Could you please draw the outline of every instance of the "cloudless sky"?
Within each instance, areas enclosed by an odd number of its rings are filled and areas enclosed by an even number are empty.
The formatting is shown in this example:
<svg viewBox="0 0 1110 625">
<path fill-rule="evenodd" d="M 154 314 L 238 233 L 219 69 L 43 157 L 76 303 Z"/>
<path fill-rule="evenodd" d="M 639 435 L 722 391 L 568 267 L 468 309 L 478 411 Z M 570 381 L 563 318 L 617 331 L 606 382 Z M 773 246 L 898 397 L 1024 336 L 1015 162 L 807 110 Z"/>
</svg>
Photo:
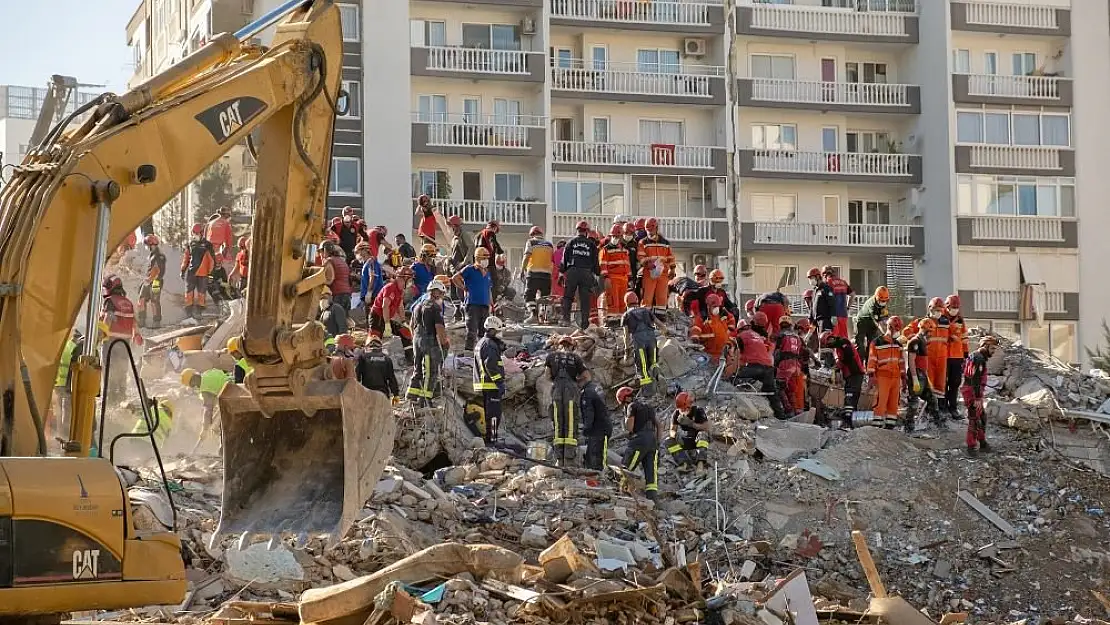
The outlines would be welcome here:
<svg viewBox="0 0 1110 625">
<path fill-rule="evenodd" d="M 5 5 L 10 3 L 19 7 L 7 7 L 6 15 L 0 22 L 0 84 L 43 87 L 52 74 L 75 76 L 79 82 L 106 85 L 106 90 L 122 93 L 133 70 L 131 53 L 127 43 L 126 26 L 131 16 L 140 4 L 140 0 L 0 0 Z"/>
</svg>

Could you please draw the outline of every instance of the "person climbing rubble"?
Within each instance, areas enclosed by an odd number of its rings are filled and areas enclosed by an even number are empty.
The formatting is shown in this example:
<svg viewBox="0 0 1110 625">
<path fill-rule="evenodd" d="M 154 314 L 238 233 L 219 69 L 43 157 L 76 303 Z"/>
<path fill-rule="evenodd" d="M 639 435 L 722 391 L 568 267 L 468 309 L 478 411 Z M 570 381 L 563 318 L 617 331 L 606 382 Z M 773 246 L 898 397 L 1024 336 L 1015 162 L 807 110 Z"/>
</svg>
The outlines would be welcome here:
<svg viewBox="0 0 1110 625">
<path fill-rule="evenodd" d="M 863 302 L 854 318 L 855 326 L 855 342 L 857 350 L 866 360 L 869 356 L 870 345 L 880 334 L 880 324 L 889 317 L 888 304 L 890 296 L 887 286 L 878 286 L 873 295 Z"/>
<path fill-rule="evenodd" d="M 498 317 L 489 315 L 484 322 L 485 334 L 478 342 L 474 349 L 473 358 L 473 390 L 481 395 L 485 418 L 484 439 L 486 443 L 490 444 L 498 440 L 498 429 L 502 416 L 502 401 L 505 390 L 505 371 L 502 357 L 506 344 L 497 336 L 504 327 L 504 322 Z"/>
<path fill-rule="evenodd" d="M 490 254 L 485 247 L 477 247 L 474 252 L 474 263 L 463 268 L 452 277 L 452 283 L 465 295 L 466 313 L 466 334 L 464 350 L 471 351 L 479 337 L 484 331 L 485 319 L 491 314 L 493 279 L 490 269 Z"/>
<path fill-rule="evenodd" d="M 992 450 L 986 439 L 986 419 L 983 403 L 987 380 L 987 361 L 994 353 L 998 346 L 998 339 L 990 334 L 979 339 L 978 348 L 966 358 L 962 372 L 963 378 L 961 393 L 967 410 L 968 420 L 966 439 L 966 448 L 969 456 L 975 456 L 979 452 L 988 452 Z"/>
<path fill-rule="evenodd" d="M 557 340 L 556 349 L 548 354 L 545 363 L 545 367 L 553 383 L 552 398 L 552 417 L 554 429 L 553 441 L 556 464 L 560 466 L 566 466 L 574 462 L 577 453 L 579 420 L 578 410 L 579 396 L 578 382 L 586 368 L 580 356 L 574 352 L 575 340 L 570 336 L 563 336 Z"/>
<path fill-rule="evenodd" d="M 373 336 L 368 336 L 365 342 L 365 348 L 358 358 L 355 366 L 356 378 L 365 388 L 379 392 L 392 399 L 395 405 L 399 399 L 400 391 L 392 359 L 388 354 L 384 352 L 381 338 Z"/>
<path fill-rule="evenodd" d="M 612 434 L 612 424 L 602 389 L 598 383 L 594 380 L 591 372 L 587 368 L 581 377 L 580 412 L 582 419 L 582 434 L 586 441 L 586 447 L 583 465 L 587 469 L 602 470 L 607 463 L 608 449 L 608 442 Z"/>
<path fill-rule="evenodd" d="M 642 268 L 641 283 L 641 297 L 643 306 L 656 312 L 663 312 L 668 305 L 669 282 L 674 276 L 675 259 L 670 242 L 660 233 L 658 219 L 649 217 L 644 224 L 648 235 L 639 241 L 638 258 Z"/>
<path fill-rule="evenodd" d="M 620 387 L 616 393 L 617 403 L 625 410 L 624 427 L 628 433 L 629 441 L 622 458 L 622 466 L 629 471 L 634 471 L 638 468 L 642 470 L 645 482 L 645 496 L 650 500 L 656 500 L 658 491 L 658 464 L 659 442 L 663 438 L 662 426 L 656 416 L 655 410 L 648 403 L 634 399 L 634 390 L 630 387 Z"/>
<path fill-rule="evenodd" d="M 809 352 L 800 336 L 796 333 L 794 323 L 788 315 L 780 318 L 780 331 L 775 340 L 775 357 L 776 379 L 786 388 L 784 411 L 792 417 L 805 409 L 806 383 L 806 364 L 809 359 Z"/>
<path fill-rule="evenodd" d="M 569 241 L 564 249 L 560 266 L 560 271 L 563 275 L 565 289 L 562 302 L 563 325 L 571 326 L 570 315 L 572 303 L 577 299 L 579 306 L 579 318 L 578 327 L 584 330 L 589 326 L 590 306 L 591 293 L 597 288 L 597 281 L 601 274 L 597 244 L 590 236 L 590 227 L 588 222 L 581 220 L 576 225 L 577 236 Z"/>
<path fill-rule="evenodd" d="M 207 438 L 217 430 L 215 411 L 218 405 L 218 398 L 227 384 L 232 382 L 232 376 L 222 369 L 214 368 L 208 369 L 202 374 L 192 368 L 186 368 L 181 373 L 181 382 L 183 386 L 197 390 L 202 400 L 203 407 L 202 424 L 196 443 L 191 451 L 191 455 L 195 455 Z"/>
<path fill-rule="evenodd" d="M 939 429 L 944 422 L 940 415 L 936 398 L 928 377 L 928 354 L 927 349 L 929 336 L 936 330 L 936 322 L 930 318 L 918 321 L 916 330 L 905 343 L 909 390 L 904 425 L 905 432 L 909 433 L 914 431 L 919 403 L 923 403 L 925 413 Z"/>
<path fill-rule="evenodd" d="M 710 443 L 710 432 L 711 426 L 704 410 L 699 406 L 694 405 L 693 398 L 689 392 L 683 391 L 675 397 L 675 410 L 671 417 L 669 435 L 662 445 L 674 460 L 679 471 L 687 471 L 695 467 L 702 471 L 706 468 Z"/>
<path fill-rule="evenodd" d="M 205 237 L 205 224 L 197 223 L 192 226 L 192 238 L 184 250 L 180 270 L 180 278 L 186 283 L 186 290 L 184 302 L 186 316 L 197 320 L 206 307 L 207 287 L 208 278 L 216 262 L 215 252 L 211 243 Z"/>
<path fill-rule="evenodd" d="M 730 340 L 730 328 L 735 326 L 735 319 L 721 308 L 722 300 L 717 294 L 710 294 L 706 299 L 707 310 L 704 317 L 695 317 L 690 330 L 690 337 L 703 346 L 712 366 L 717 366 L 724 351 Z"/>
<path fill-rule="evenodd" d="M 767 335 L 768 320 L 764 312 L 756 311 L 749 326 L 738 334 L 737 348 L 745 364 L 736 376 L 738 380 L 751 380 L 760 384 L 760 392 L 767 395 L 774 417 L 781 420 L 787 418 L 782 405 L 777 387 L 772 348 Z"/>
<path fill-rule="evenodd" d="M 771 337 L 778 336 L 780 329 L 780 319 L 789 314 L 790 308 L 790 304 L 788 298 L 778 290 L 762 293 L 755 301 L 754 306 L 754 310 L 764 312 L 768 319 L 768 331 Z"/>
<path fill-rule="evenodd" d="M 621 320 L 621 326 L 624 330 L 624 353 L 632 355 L 639 377 L 639 386 L 645 397 L 651 397 L 654 393 L 654 383 L 657 376 L 657 331 L 665 333 L 667 329 L 655 316 L 651 310 L 640 305 L 639 299 L 635 293 L 629 292 L 623 297 L 627 309 Z"/>
<path fill-rule="evenodd" d="M 538 226 L 533 226 L 529 232 L 529 238 L 525 245 L 520 272 L 520 278 L 525 286 L 524 299 L 529 315 L 525 322 L 532 323 L 539 321 L 539 309 L 538 298 L 546 298 L 551 295 L 554 266 L 554 255 L 555 249 L 552 243 L 544 238 L 543 230 Z"/>
<path fill-rule="evenodd" d="M 944 316 L 947 320 L 949 336 L 946 375 L 946 384 L 944 390 L 944 404 L 951 418 L 957 418 L 959 390 L 962 380 L 962 372 L 965 359 L 969 353 L 966 322 L 960 312 L 960 297 L 956 294 L 951 294 L 944 301 L 945 311 Z"/>
<path fill-rule="evenodd" d="M 944 313 L 944 303 L 940 297 L 934 297 L 929 301 L 928 318 L 932 319 L 937 325 L 936 330 L 930 335 L 928 344 L 929 378 L 932 386 L 940 396 L 938 400 L 940 411 L 950 419 L 955 410 L 955 406 L 949 407 L 943 394 L 947 387 L 948 363 L 950 328 L 950 321 Z"/>
<path fill-rule="evenodd" d="M 604 242 L 599 253 L 602 281 L 604 317 L 607 324 L 619 320 L 625 312 L 624 295 L 628 290 L 631 267 L 628 250 L 622 241 L 623 229 L 622 224 L 614 224 L 610 231 L 610 235 Z"/>
<path fill-rule="evenodd" d="M 434 398 L 439 397 L 440 387 L 440 368 L 451 346 L 446 331 L 443 313 L 443 299 L 446 293 L 446 288 L 442 282 L 433 279 L 428 288 L 429 299 L 416 306 L 412 312 L 411 323 L 415 337 L 415 347 L 416 365 L 412 374 L 406 394 L 410 399 L 423 406 L 428 406 Z"/>
<path fill-rule="evenodd" d="M 869 358 L 866 363 L 866 371 L 870 377 L 870 384 L 877 388 L 877 401 L 874 411 L 875 426 L 893 428 L 897 426 L 904 358 L 901 345 L 896 339 L 902 329 L 901 318 L 893 315 L 883 325 L 884 333 L 871 342 Z"/>
<path fill-rule="evenodd" d="M 842 426 L 849 430 L 853 425 L 853 412 L 857 410 L 860 397 L 865 377 L 865 367 L 853 343 L 845 337 L 841 337 L 833 334 L 832 330 L 825 330 L 820 335 L 820 344 L 822 349 L 831 350 L 836 367 L 843 381 L 844 387 L 844 405 L 841 411 Z"/>
<path fill-rule="evenodd" d="M 394 334 L 400 338 L 404 351 L 406 363 L 411 366 L 413 362 L 413 348 L 412 331 L 406 321 L 404 314 L 404 304 L 405 292 L 412 277 L 412 270 L 407 267 L 402 267 L 388 284 L 382 288 L 371 307 L 369 317 L 369 334 L 382 338 Z"/>
</svg>

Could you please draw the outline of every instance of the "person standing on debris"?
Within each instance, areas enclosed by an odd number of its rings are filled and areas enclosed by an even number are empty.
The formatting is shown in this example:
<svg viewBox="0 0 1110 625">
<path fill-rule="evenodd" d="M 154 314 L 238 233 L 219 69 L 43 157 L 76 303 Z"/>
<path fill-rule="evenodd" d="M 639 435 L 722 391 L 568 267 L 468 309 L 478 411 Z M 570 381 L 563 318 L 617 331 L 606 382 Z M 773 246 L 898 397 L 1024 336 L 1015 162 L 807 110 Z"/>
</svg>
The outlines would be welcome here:
<svg viewBox="0 0 1110 625">
<path fill-rule="evenodd" d="M 948 322 L 948 330 L 949 334 L 947 368 L 946 373 L 946 385 L 944 391 L 944 403 L 952 418 L 956 417 L 958 410 L 958 397 L 964 363 L 969 350 L 966 323 L 960 312 L 960 297 L 956 294 L 950 294 L 945 301 L 945 313 L 944 317 Z"/>
<path fill-rule="evenodd" d="M 404 351 L 406 364 L 413 365 L 413 348 L 412 331 L 405 322 L 404 311 L 404 302 L 405 292 L 412 277 L 412 270 L 407 267 L 402 267 L 388 284 L 382 288 L 371 307 L 369 317 L 369 334 L 381 338 L 387 335 L 387 325 L 390 334 L 399 335 Z"/>
<path fill-rule="evenodd" d="M 761 294 L 755 301 L 755 310 L 764 312 L 768 318 L 768 331 L 771 337 L 778 336 L 780 329 L 780 319 L 789 314 L 790 304 L 788 298 L 778 290 Z"/>
<path fill-rule="evenodd" d="M 705 470 L 710 442 L 710 424 L 704 410 L 693 403 L 693 398 L 690 393 L 683 391 L 675 397 L 675 410 L 672 415 L 669 435 L 663 444 L 676 463 L 679 471 L 687 471 L 696 466 L 700 470 Z"/>
<path fill-rule="evenodd" d="M 488 445 L 498 440 L 498 428 L 502 415 L 502 401 L 505 390 L 505 371 L 502 357 L 505 347 L 504 342 L 497 335 L 504 327 L 504 323 L 499 317 L 489 316 L 484 322 L 485 334 L 478 342 L 474 350 L 473 359 L 473 390 L 481 395 L 485 417 L 484 439 Z"/>
<path fill-rule="evenodd" d="M 186 283 L 185 304 L 185 312 L 187 317 L 198 318 L 203 312 L 206 306 L 206 298 L 208 278 L 215 264 L 215 254 L 212 244 L 204 238 L 205 224 L 197 223 L 192 226 L 192 239 L 185 248 L 180 269 L 180 278 Z"/>
<path fill-rule="evenodd" d="M 730 339 L 730 328 L 735 326 L 735 319 L 721 308 L 721 298 L 714 293 L 706 297 L 707 309 L 704 318 L 696 317 L 690 331 L 691 338 L 703 346 L 712 366 L 717 366 L 726 346 Z"/>
<path fill-rule="evenodd" d="M 464 350 L 471 351 L 483 330 L 485 321 L 490 314 L 492 302 L 492 292 L 493 280 L 490 270 L 490 254 L 485 247 L 477 247 L 474 252 L 474 263 L 463 268 L 452 277 L 453 284 L 465 295 L 467 329 Z"/>
<path fill-rule="evenodd" d="M 732 301 L 725 288 L 725 273 L 719 269 L 715 269 L 708 273 L 708 283 L 697 290 L 693 296 L 695 302 L 691 307 L 691 312 L 695 318 L 705 316 L 708 308 L 707 299 L 710 295 L 715 295 L 721 300 L 721 306 L 726 313 L 738 319 L 740 311 L 738 306 Z M 754 312 L 754 301 L 750 301 L 753 307 L 748 316 Z"/>
<path fill-rule="evenodd" d="M 135 317 L 135 308 L 133 302 L 128 298 L 121 279 L 116 274 L 110 274 L 103 279 L 102 286 L 102 304 L 98 324 L 101 331 L 101 342 L 105 344 L 108 340 L 118 338 L 130 341 L 137 345 L 142 345 L 143 337 L 139 332 Z"/>
<path fill-rule="evenodd" d="M 826 264 L 821 270 L 823 282 L 829 286 L 833 294 L 835 322 L 833 330 L 838 336 L 849 337 L 847 319 L 849 312 L 851 296 L 853 295 L 853 290 L 849 283 L 837 275 L 838 269 Z"/>
<path fill-rule="evenodd" d="M 870 344 L 881 334 L 879 325 L 889 317 L 887 306 L 890 298 L 889 291 L 886 286 L 878 286 L 873 295 L 863 302 L 855 317 L 855 342 L 858 352 L 864 355 L 865 361 L 869 356 Z"/>
<path fill-rule="evenodd" d="M 436 209 L 428 195 L 422 194 L 418 199 L 415 211 L 415 215 L 420 217 L 417 233 L 423 243 L 428 244 L 435 244 L 438 227 L 436 216 Z"/>
<path fill-rule="evenodd" d="M 352 335 L 345 333 L 335 336 L 335 354 L 329 357 L 329 366 L 325 371 L 326 379 L 341 380 L 356 379 L 355 362 L 355 341 Z"/>
<path fill-rule="evenodd" d="M 737 374 L 738 379 L 760 382 L 760 392 L 767 395 L 774 417 L 781 420 L 786 418 L 777 388 L 772 348 L 767 337 L 768 320 L 765 313 L 758 311 L 753 314 L 750 326 L 738 334 L 737 348 L 746 364 Z"/>
<path fill-rule="evenodd" d="M 579 306 L 579 327 L 584 330 L 589 326 L 590 306 L 590 297 L 597 285 L 597 281 L 601 273 L 597 245 L 590 237 L 590 227 L 588 222 L 581 220 L 576 225 L 577 236 L 565 245 L 559 269 L 563 275 L 565 289 L 562 301 L 563 324 L 569 326 L 572 303 L 577 299 Z"/>
<path fill-rule="evenodd" d="M 807 276 L 812 288 L 812 296 L 811 319 L 818 330 L 822 332 L 833 329 L 836 321 L 836 315 L 834 297 L 831 287 L 823 281 L 820 268 L 814 266 L 808 271 Z"/>
<path fill-rule="evenodd" d="M 227 273 L 231 272 L 234 259 L 232 244 L 234 237 L 230 220 L 231 208 L 224 205 L 207 225 L 205 237 L 211 244 L 215 252 L 215 259 L 217 263 L 223 265 Z"/>
<path fill-rule="evenodd" d="M 628 290 L 638 293 L 640 292 L 639 277 L 638 241 L 635 235 L 635 225 L 631 222 L 625 222 L 623 226 L 622 244 L 629 253 L 629 261 L 630 269 Z"/>
<path fill-rule="evenodd" d="M 377 391 L 392 399 L 395 405 L 399 400 L 400 391 L 392 359 L 383 350 L 382 340 L 378 337 L 368 336 L 365 342 L 365 349 L 358 358 L 355 368 L 357 380 L 367 389 Z"/>
<path fill-rule="evenodd" d="M 420 254 L 418 259 L 412 266 L 414 285 L 417 294 L 424 294 L 436 273 L 435 261 L 438 251 L 435 245 L 430 243 L 425 243 L 421 248 Z"/>
<path fill-rule="evenodd" d="M 847 428 L 852 428 L 852 413 L 857 409 L 865 375 L 865 367 L 853 343 L 846 338 L 834 335 L 831 330 L 825 330 L 820 335 L 820 342 L 822 349 L 831 349 L 835 357 L 835 365 L 844 381 L 844 408 L 842 412 L 843 426 Z"/>
<path fill-rule="evenodd" d="M 942 298 L 934 297 L 929 302 L 928 318 L 932 319 L 937 325 L 936 330 L 930 335 L 928 344 L 929 378 L 932 386 L 940 396 L 938 400 L 940 412 L 949 414 L 953 412 L 947 404 L 943 395 L 946 389 L 947 380 L 950 326 L 949 320 L 944 313 L 944 304 Z"/>
<path fill-rule="evenodd" d="M 644 224 L 648 235 L 639 241 L 638 258 L 642 267 L 642 305 L 656 312 L 663 312 L 668 307 L 668 285 L 674 274 L 675 258 L 669 241 L 661 235 L 657 218 L 648 218 Z"/>
<path fill-rule="evenodd" d="M 783 406 L 789 416 L 793 416 L 805 409 L 805 392 L 806 386 L 805 365 L 809 358 L 809 354 L 802 339 L 795 331 L 794 323 L 790 317 L 785 316 L 780 319 L 780 332 L 775 338 L 775 355 L 776 378 L 786 389 L 786 397 L 788 405 Z"/>
<path fill-rule="evenodd" d="M 491 293 L 497 290 L 501 286 L 497 284 L 497 277 L 492 271 L 494 262 L 497 256 L 504 254 L 504 251 L 498 240 L 497 236 L 500 232 L 500 224 L 497 220 L 492 220 L 487 223 L 487 226 L 480 231 L 475 235 L 474 242 L 475 251 L 482 249 L 486 250 L 488 259 L 487 270 L 490 274 L 490 283 Z M 481 333 L 482 324 L 477 325 L 478 332 Z M 495 305 L 492 299 L 489 305 L 491 308 Z"/>
<path fill-rule="evenodd" d="M 432 399 L 439 396 L 440 382 L 440 368 L 450 348 L 450 343 L 446 332 L 443 314 L 443 299 L 446 293 L 446 287 L 439 280 L 433 280 L 428 287 L 429 299 L 414 307 L 411 322 L 414 330 L 417 363 L 412 374 L 406 394 L 410 398 L 425 406 L 430 405 Z"/>
<path fill-rule="evenodd" d="M 968 422 L 966 438 L 967 453 L 972 456 L 980 452 L 988 452 L 992 450 L 985 437 L 985 416 L 983 402 L 987 380 L 987 362 L 998 347 L 998 341 L 996 337 L 988 335 L 979 339 L 978 348 L 965 359 L 961 392 L 968 414 Z"/>
<path fill-rule="evenodd" d="M 631 268 L 628 250 L 622 241 L 623 229 L 622 224 L 614 224 L 610 230 L 610 234 L 599 251 L 599 258 L 604 296 L 605 323 L 618 320 L 625 313 L 624 294 L 628 291 Z"/>
<path fill-rule="evenodd" d="M 579 421 L 578 416 L 579 391 L 578 382 L 586 368 L 582 359 L 574 350 L 575 343 L 573 338 L 568 335 L 558 339 L 556 349 L 548 354 L 545 363 L 545 367 L 553 383 L 552 398 L 552 415 L 554 430 L 553 442 L 557 466 L 564 466 L 574 461 L 577 454 Z"/>
<path fill-rule="evenodd" d="M 918 402 L 923 401 L 925 405 L 925 412 L 938 428 L 944 424 L 940 416 L 936 398 L 927 375 L 928 367 L 927 349 L 929 336 L 936 330 L 936 322 L 931 319 L 923 319 L 918 324 L 917 330 L 906 343 L 906 363 L 909 385 L 908 402 L 904 424 L 905 431 L 908 433 L 914 430 Z"/>
<path fill-rule="evenodd" d="M 196 454 L 206 438 L 216 430 L 215 410 L 217 406 L 218 398 L 227 384 L 231 382 L 232 376 L 221 369 L 216 368 L 208 369 L 202 374 L 191 368 L 187 368 L 181 372 L 181 383 L 188 388 L 196 389 L 200 394 L 203 405 L 203 411 L 202 426 L 196 443 L 191 454 Z"/>
<path fill-rule="evenodd" d="M 580 412 L 583 426 L 582 432 L 586 440 L 586 448 L 583 467 L 594 470 L 602 470 L 607 463 L 608 445 L 609 439 L 612 435 L 612 425 L 608 408 L 605 401 L 601 387 L 593 379 L 592 373 L 588 370 L 584 370 L 581 380 Z"/>
<path fill-rule="evenodd" d="M 325 327 L 325 332 L 328 337 L 334 337 L 348 332 L 349 328 L 347 312 L 345 308 L 334 301 L 329 288 L 325 287 L 321 292 L 319 303 L 319 310 L 317 318 Z"/>
<path fill-rule="evenodd" d="M 240 236 L 237 242 L 238 251 L 235 260 L 235 268 L 232 277 L 235 285 L 241 292 L 245 291 L 249 274 L 250 253 L 249 251 L 250 239 L 246 236 Z"/>
<path fill-rule="evenodd" d="M 877 401 L 874 411 L 875 424 L 881 427 L 892 428 L 898 425 L 898 413 L 904 357 L 901 346 L 895 338 L 901 330 L 901 318 L 892 316 L 885 323 L 884 333 L 873 341 L 870 346 L 870 355 L 866 363 L 866 371 L 871 376 L 870 383 L 877 387 Z"/>
<path fill-rule="evenodd" d="M 329 282 L 328 287 L 331 292 L 333 301 L 345 310 L 350 310 L 352 289 L 350 278 L 350 268 L 344 250 L 338 245 L 330 242 L 324 246 L 325 259 L 325 276 Z"/>
<path fill-rule="evenodd" d="M 655 500 L 658 492 L 658 464 L 659 442 L 663 438 L 662 425 L 656 417 L 655 410 L 649 404 L 633 399 L 634 391 L 631 387 L 621 387 L 616 393 L 617 403 L 625 409 L 624 427 L 630 438 L 622 459 L 622 465 L 629 472 L 641 468 L 645 481 L 645 496 L 650 500 Z"/>
<path fill-rule="evenodd" d="M 148 234 L 144 239 L 144 243 L 147 247 L 149 252 L 147 275 L 139 290 L 138 296 L 137 317 L 138 325 L 142 327 L 159 328 L 162 320 L 160 296 L 166 272 L 166 255 L 160 251 L 160 239 L 155 234 Z M 152 325 L 147 326 L 147 312 L 148 306 L 152 314 Z"/>
<path fill-rule="evenodd" d="M 539 320 L 539 306 L 537 302 L 537 298 L 545 298 L 551 295 L 554 265 L 555 249 L 551 242 L 546 240 L 542 229 L 538 226 L 533 226 L 529 232 L 529 238 L 525 245 L 523 258 L 520 271 L 520 278 L 525 286 L 524 298 L 529 315 L 524 323 L 532 323 Z"/>
<path fill-rule="evenodd" d="M 639 299 L 635 293 L 629 292 L 623 297 L 627 309 L 621 320 L 621 325 L 624 329 L 624 349 L 626 354 L 632 354 L 639 377 L 640 388 L 645 397 L 651 397 L 654 393 L 654 384 L 658 362 L 657 330 L 664 333 L 667 329 L 655 316 L 651 310 L 640 305 Z"/>
</svg>

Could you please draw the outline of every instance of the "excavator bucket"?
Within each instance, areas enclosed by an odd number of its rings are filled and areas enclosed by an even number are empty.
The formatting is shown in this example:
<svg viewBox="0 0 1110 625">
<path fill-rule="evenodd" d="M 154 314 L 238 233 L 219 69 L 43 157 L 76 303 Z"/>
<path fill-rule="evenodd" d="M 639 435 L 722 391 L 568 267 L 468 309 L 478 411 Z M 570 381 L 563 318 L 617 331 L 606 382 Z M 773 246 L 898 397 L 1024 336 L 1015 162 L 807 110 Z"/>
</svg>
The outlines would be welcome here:
<svg viewBox="0 0 1110 625">
<path fill-rule="evenodd" d="M 368 390 L 355 380 L 310 381 L 303 397 L 267 398 L 268 415 L 263 413 L 243 385 L 228 384 L 219 398 L 224 468 L 221 516 L 215 536 L 246 533 L 268 535 L 287 533 L 298 535 L 330 535 L 333 541 L 340 540 L 372 493 L 392 451 L 395 429 L 391 403 L 382 393 Z"/>
</svg>

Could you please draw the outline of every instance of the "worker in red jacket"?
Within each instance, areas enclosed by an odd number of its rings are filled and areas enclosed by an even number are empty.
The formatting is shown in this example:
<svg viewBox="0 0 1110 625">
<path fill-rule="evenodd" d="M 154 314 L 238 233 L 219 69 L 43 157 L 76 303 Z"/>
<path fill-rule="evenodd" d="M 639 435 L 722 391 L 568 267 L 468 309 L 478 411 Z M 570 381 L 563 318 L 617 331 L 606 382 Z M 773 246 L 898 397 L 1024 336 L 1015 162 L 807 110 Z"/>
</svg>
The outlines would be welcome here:
<svg viewBox="0 0 1110 625">
<path fill-rule="evenodd" d="M 961 393 L 967 408 L 968 420 L 966 439 L 967 451 L 968 455 L 976 455 L 979 451 L 988 452 L 992 450 L 985 437 L 985 416 L 983 402 L 988 374 L 987 369 L 987 362 L 998 347 L 998 340 L 993 336 L 988 335 L 981 338 L 976 349 L 966 358 L 963 371 L 963 383 Z"/>
<path fill-rule="evenodd" d="M 737 347 L 743 354 L 745 365 L 737 374 L 737 379 L 759 381 L 761 392 L 767 394 L 775 418 L 780 419 L 786 418 L 777 388 L 772 348 L 766 335 L 767 319 L 765 314 L 757 311 L 753 316 L 750 326 L 739 333 Z"/>
<path fill-rule="evenodd" d="M 783 316 L 787 315 L 790 309 L 790 303 L 786 296 L 777 290 L 770 292 L 764 293 L 757 298 L 754 306 L 755 310 L 764 312 L 767 315 L 769 324 L 768 329 L 772 337 L 777 336 L 780 330 L 779 325 L 780 320 Z"/>
</svg>

